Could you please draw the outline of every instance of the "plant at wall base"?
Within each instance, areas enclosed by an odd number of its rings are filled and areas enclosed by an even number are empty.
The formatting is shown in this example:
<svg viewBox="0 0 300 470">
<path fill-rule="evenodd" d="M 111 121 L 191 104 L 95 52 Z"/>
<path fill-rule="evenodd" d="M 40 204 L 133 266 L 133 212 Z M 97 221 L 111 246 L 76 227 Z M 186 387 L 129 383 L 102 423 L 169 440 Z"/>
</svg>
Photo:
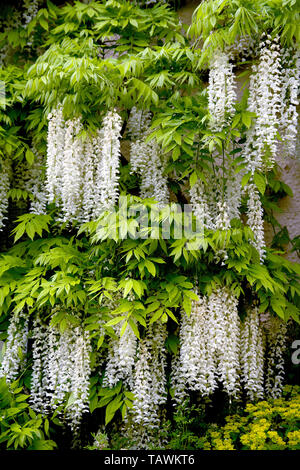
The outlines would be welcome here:
<svg viewBox="0 0 300 470">
<path fill-rule="evenodd" d="M 170 426 L 169 434 L 170 436 L 167 446 L 168 449 L 179 449 L 183 450 L 202 449 L 202 442 L 203 438 L 201 437 L 205 430 L 206 426 L 204 417 L 205 411 L 205 404 L 201 407 L 194 405 L 191 406 L 187 401 L 177 406 L 176 412 L 173 417 L 174 421 L 173 427 Z"/>
<path fill-rule="evenodd" d="M 261 401 L 256 404 L 248 404 L 245 409 L 243 415 L 235 415 L 226 417 L 226 424 L 222 427 L 214 426 L 212 424 L 206 434 L 203 444 L 203 449 L 208 450 L 212 449 L 217 450 L 299 450 L 300 446 L 299 419 L 299 387 L 293 386 L 286 387 L 282 398 L 268 401 Z"/>
</svg>

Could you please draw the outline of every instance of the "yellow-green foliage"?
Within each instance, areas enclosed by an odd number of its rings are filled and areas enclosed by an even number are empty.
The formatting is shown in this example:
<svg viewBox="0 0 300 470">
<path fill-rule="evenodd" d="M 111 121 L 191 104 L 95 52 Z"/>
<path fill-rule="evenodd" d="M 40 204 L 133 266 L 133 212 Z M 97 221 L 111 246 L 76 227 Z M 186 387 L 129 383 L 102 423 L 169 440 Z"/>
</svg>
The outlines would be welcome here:
<svg viewBox="0 0 300 470">
<path fill-rule="evenodd" d="M 210 426 L 205 438 L 204 445 L 204 450 L 285 450 L 283 449 L 296 450 L 300 449 L 300 386 L 286 386 L 284 390 L 284 394 L 282 398 L 265 401 L 261 401 L 255 404 L 248 404 L 245 409 L 243 416 L 237 415 L 227 416 L 225 426 L 220 428 L 215 425 Z"/>
</svg>

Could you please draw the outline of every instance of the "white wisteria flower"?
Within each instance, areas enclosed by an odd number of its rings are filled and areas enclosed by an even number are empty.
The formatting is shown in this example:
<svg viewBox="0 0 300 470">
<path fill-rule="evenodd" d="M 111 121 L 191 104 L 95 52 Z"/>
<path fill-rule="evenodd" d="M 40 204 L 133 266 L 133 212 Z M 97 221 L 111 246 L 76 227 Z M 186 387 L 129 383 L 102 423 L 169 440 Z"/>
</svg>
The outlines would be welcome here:
<svg viewBox="0 0 300 470">
<path fill-rule="evenodd" d="M 31 196 L 30 205 L 30 212 L 39 215 L 46 214 L 47 196 L 47 192 L 45 191 L 44 170 L 44 161 L 43 156 L 39 154 L 33 145 L 32 150 L 35 157 L 34 161 L 29 167 L 26 173 L 27 180 L 25 181 L 24 188 L 28 191 Z"/>
<path fill-rule="evenodd" d="M 166 357 L 165 342 L 167 335 L 167 329 L 165 324 L 156 322 L 148 327 L 146 336 L 139 341 L 137 355 L 134 370 L 132 391 L 135 397 L 132 408 L 130 409 L 125 421 L 124 433 L 130 433 L 138 448 L 148 448 L 150 444 L 158 444 L 157 439 L 157 431 L 161 424 L 161 417 L 162 413 L 161 406 L 165 404 L 167 400 L 166 383 Z"/>
<path fill-rule="evenodd" d="M 134 107 L 131 111 L 130 117 L 128 121 L 128 133 L 131 137 L 130 158 L 131 170 L 141 176 L 141 183 L 140 194 L 142 198 L 153 198 L 161 204 L 169 203 L 169 193 L 167 183 L 167 179 L 163 174 L 165 167 L 165 163 L 162 158 L 159 146 L 154 138 L 149 142 L 145 140 L 150 133 L 151 118 L 148 112 L 144 113 Z"/>
<path fill-rule="evenodd" d="M 18 377 L 27 352 L 28 334 L 28 316 L 23 312 L 16 313 L 11 316 L 7 332 L 8 336 L 5 345 L 5 349 L 0 368 L 0 378 L 5 377 L 7 382 L 12 382 Z"/>
<path fill-rule="evenodd" d="M 180 348 L 179 357 L 173 365 L 177 369 L 172 374 L 172 380 L 175 391 L 175 401 L 184 396 L 182 385 L 184 381 L 187 389 L 192 390 L 198 390 L 202 396 L 209 395 L 218 387 L 218 383 L 221 382 L 225 391 L 231 396 L 236 396 L 240 390 L 239 381 L 239 320 L 236 297 L 226 288 L 221 288 L 206 298 L 198 294 L 200 301 L 193 301 L 191 314 L 188 316 L 184 313 L 182 317 L 180 329 Z"/>
<path fill-rule="evenodd" d="M 94 215 L 98 216 L 103 209 L 109 209 L 116 203 L 118 196 L 119 167 L 120 149 L 120 142 L 122 123 L 121 118 L 115 110 L 108 112 L 104 118 L 101 131 L 102 131 L 101 148 L 101 158 L 97 160 L 95 186 L 96 184 L 95 203 L 95 208 Z"/>
<path fill-rule="evenodd" d="M 241 348 L 240 350 L 242 382 L 248 398 L 252 401 L 264 398 L 264 375 L 265 353 L 265 342 L 263 326 L 260 320 L 259 309 L 257 305 L 255 305 L 250 308 L 248 308 L 245 319 L 241 324 Z"/>
<path fill-rule="evenodd" d="M 84 130 L 81 117 L 74 118 L 64 121 L 62 105 L 60 105 L 48 115 L 47 157 L 46 172 L 46 187 L 48 195 L 48 202 L 55 202 L 61 210 L 60 221 L 65 222 L 87 222 L 94 218 L 98 218 L 102 211 L 113 207 L 118 197 L 120 144 L 122 121 L 116 110 L 110 111 L 104 116 L 101 128 L 96 131 L 94 135 L 86 134 L 83 139 Z"/>
<path fill-rule="evenodd" d="M 286 342 L 287 324 L 278 317 L 271 316 L 270 314 L 265 314 L 263 319 L 266 333 L 266 347 L 267 351 L 266 358 L 266 373 L 265 388 L 267 396 L 273 398 L 279 398 L 282 393 L 284 383 L 285 371 L 285 364 L 284 355 L 286 348 Z"/>
<path fill-rule="evenodd" d="M 268 36 L 266 40 L 261 42 L 261 50 L 258 65 L 253 65 L 250 79 L 248 105 L 248 111 L 256 113 L 256 117 L 254 123 L 247 132 L 243 153 L 247 166 L 248 171 L 253 174 L 256 170 L 260 170 L 273 167 L 277 153 L 278 143 L 278 135 L 279 117 L 284 104 L 282 100 L 282 76 L 281 51 L 278 38 L 276 38 L 272 41 Z"/>
<path fill-rule="evenodd" d="M 10 163 L 6 160 L 1 160 L 0 165 L 0 230 L 2 230 L 5 224 L 6 215 L 8 208 L 8 194 L 10 187 L 11 170 Z"/>
<path fill-rule="evenodd" d="M 233 72 L 233 66 L 226 52 L 216 51 L 210 64 L 208 92 L 208 108 L 210 116 L 210 125 L 211 129 L 217 132 L 221 131 L 223 127 L 229 124 L 231 119 L 235 112 L 236 92 L 235 76 Z"/>
<path fill-rule="evenodd" d="M 117 337 L 118 338 L 110 338 L 109 345 L 108 355 L 105 373 L 103 381 L 103 386 L 112 388 L 122 379 L 129 389 L 133 389 L 133 369 L 136 357 L 137 347 L 137 338 L 128 324 L 122 337 L 120 334 L 123 323 L 120 323 L 114 326 L 114 331 Z"/>
<path fill-rule="evenodd" d="M 88 333 L 79 326 L 74 326 L 71 322 L 62 333 L 55 327 L 44 324 L 38 317 L 34 322 L 33 339 L 33 370 L 31 386 L 31 405 L 34 410 L 45 415 L 52 411 L 59 411 L 59 407 L 64 404 L 65 400 L 69 396 L 68 406 L 64 417 L 74 433 L 74 439 L 78 435 L 83 414 L 89 411 L 89 390 L 91 369 L 90 364 L 91 345 Z"/>
<path fill-rule="evenodd" d="M 261 201 L 258 190 L 254 183 L 249 183 L 245 188 L 246 193 L 248 194 L 247 209 L 247 222 L 250 228 L 252 229 L 254 236 L 253 246 L 256 248 L 259 254 L 261 262 L 263 262 L 265 257 L 266 249 L 265 239 L 264 234 L 264 226 L 263 213 L 264 213 Z"/>
<path fill-rule="evenodd" d="M 294 51 L 291 47 L 290 49 L 285 50 L 282 56 L 282 87 L 281 89 L 282 97 L 281 118 L 279 124 L 279 130 L 288 155 L 294 157 L 297 155 L 296 149 L 298 130 L 298 114 L 297 107 L 299 103 L 298 97 L 300 78 L 300 55 L 299 51 Z"/>
</svg>

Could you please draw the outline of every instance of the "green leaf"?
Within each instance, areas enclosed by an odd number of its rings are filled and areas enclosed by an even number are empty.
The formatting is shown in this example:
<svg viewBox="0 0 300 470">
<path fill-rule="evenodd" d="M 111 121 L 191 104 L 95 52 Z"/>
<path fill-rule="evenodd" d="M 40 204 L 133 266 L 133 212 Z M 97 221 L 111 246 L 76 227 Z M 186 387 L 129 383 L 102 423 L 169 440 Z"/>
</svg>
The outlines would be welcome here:
<svg viewBox="0 0 300 470">
<path fill-rule="evenodd" d="M 118 323 L 119 323 L 127 317 L 124 316 L 119 316 L 115 317 L 115 318 L 111 320 L 104 324 L 106 325 L 103 325 L 107 327 L 115 325 Z"/>
<path fill-rule="evenodd" d="M 179 338 L 175 335 L 174 334 L 170 334 L 167 339 L 166 342 L 166 346 L 173 354 L 177 354 L 179 346 Z"/>
<path fill-rule="evenodd" d="M 122 403 L 122 398 L 119 394 L 115 399 L 108 404 L 106 408 L 105 421 L 105 425 L 107 425 L 113 418 L 116 412 L 121 406 L 123 402 Z"/>
<path fill-rule="evenodd" d="M 242 112 L 242 121 L 248 129 L 249 128 L 251 127 L 251 117 L 248 113 L 244 112 L 243 114 Z"/>
<path fill-rule="evenodd" d="M 103 335 L 98 339 L 97 346 L 98 351 L 101 347 L 103 343 L 104 339 L 104 335 Z"/>
<path fill-rule="evenodd" d="M 251 173 L 250 172 L 246 174 L 242 177 L 241 184 L 242 187 L 245 187 L 249 181 L 251 176 Z"/>
<path fill-rule="evenodd" d="M 178 324 L 178 320 L 177 319 L 173 313 L 170 309 L 166 309 L 166 312 L 169 317 L 172 318 L 173 321 Z"/>
<path fill-rule="evenodd" d="M 152 315 L 149 323 L 151 324 L 158 320 L 163 314 L 165 309 L 161 308 L 159 309 Z"/>
<path fill-rule="evenodd" d="M 176 146 L 173 151 L 172 153 L 172 157 L 173 161 L 175 161 L 179 158 L 181 151 L 179 146 Z"/>
<path fill-rule="evenodd" d="M 283 182 L 281 182 L 281 186 L 282 188 L 288 196 L 293 197 L 293 192 L 291 188 L 286 184 Z"/>
<path fill-rule="evenodd" d="M 45 230 L 49 233 L 49 228 L 48 226 L 51 220 L 51 217 L 47 215 L 40 215 L 29 213 L 30 214 L 25 214 L 17 218 L 18 225 L 11 231 L 15 236 L 15 242 L 21 238 L 26 230 L 26 232 L 30 239 L 33 239 L 36 233 L 40 236 L 42 235 L 42 231 Z"/>
<path fill-rule="evenodd" d="M 185 290 L 184 293 L 184 295 L 189 297 L 191 299 L 197 301 L 199 300 L 199 297 L 194 291 L 190 290 L 191 291 Z"/>
<path fill-rule="evenodd" d="M 190 176 L 189 181 L 191 189 L 194 186 L 198 179 L 197 173 L 194 171 Z"/>
<path fill-rule="evenodd" d="M 191 299 L 185 296 L 184 296 L 182 304 L 185 311 L 188 316 L 190 315 L 192 306 Z"/>
<path fill-rule="evenodd" d="M 152 261 L 146 260 L 145 261 L 145 265 L 147 269 L 150 273 L 151 274 L 153 275 L 151 276 L 155 276 L 156 274 L 156 269 L 154 263 L 150 262 Z"/>
<path fill-rule="evenodd" d="M 123 296 L 126 297 L 127 297 L 128 294 L 133 287 L 133 280 L 131 279 L 129 279 L 125 281 L 125 285 L 124 292 Z"/>
<path fill-rule="evenodd" d="M 134 19 L 130 18 L 129 20 L 130 24 L 131 24 L 135 27 L 138 28 L 138 22 Z"/>
<path fill-rule="evenodd" d="M 160 302 L 159 301 L 155 301 L 149 305 L 146 310 L 146 313 L 150 313 L 158 309 L 160 305 Z"/>
<path fill-rule="evenodd" d="M 39 20 L 40 25 L 47 31 L 48 31 L 48 23 L 42 16 Z"/>
<path fill-rule="evenodd" d="M 35 157 L 33 153 L 30 149 L 28 149 L 25 154 L 25 157 L 27 161 L 30 164 L 28 165 L 32 165 L 34 161 Z"/>
<path fill-rule="evenodd" d="M 49 435 L 49 420 L 46 418 L 44 422 L 44 428 L 46 435 Z"/>
<path fill-rule="evenodd" d="M 233 130 L 236 126 L 237 128 L 237 126 L 240 121 L 241 114 L 240 116 L 240 114 L 236 114 L 233 119 L 231 127 L 232 127 Z"/>
<path fill-rule="evenodd" d="M 261 194 L 263 195 L 265 191 L 266 185 L 266 183 L 265 176 L 259 173 L 255 172 L 254 175 L 254 182 L 258 189 Z"/>
<path fill-rule="evenodd" d="M 140 339 L 140 336 L 138 328 L 136 324 L 132 318 L 129 318 L 128 322 L 133 331 L 133 332 L 138 339 Z"/>
<path fill-rule="evenodd" d="M 135 400 L 135 396 L 132 392 L 128 391 L 124 391 L 124 395 L 130 400 L 133 401 Z"/>
<path fill-rule="evenodd" d="M 72 392 L 69 397 L 68 401 L 65 408 L 67 408 L 71 406 L 71 405 L 75 403 L 76 399 L 76 397 L 74 393 Z"/>
<path fill-rule="evenodd" d="M 22 402 L 28 399 L 29 395 L 21 394 L 16 397 L 16 402 Z"/>
<path fill-rule="evenodd" d="M 143 286 L 138 280 L 134 280 L 132 281 L 133 283 L 133 290 L 135 291 L 139 298 L 141 298 L 143 294 Z"/>
<path fill-rule="evenodd" d="M 128 323 L 129 322 L 125 321 L 122 326 L 121 329 L 120 333 L 120 337 L 122 337 L 126 330 Z"/>
<path fill-rule="evenodd" d="M 94 413 L 93 412 L 98 406 L 98 398 L 96 394 L 90 401 L 89 404 L 90 413 Z"/>
</svg>

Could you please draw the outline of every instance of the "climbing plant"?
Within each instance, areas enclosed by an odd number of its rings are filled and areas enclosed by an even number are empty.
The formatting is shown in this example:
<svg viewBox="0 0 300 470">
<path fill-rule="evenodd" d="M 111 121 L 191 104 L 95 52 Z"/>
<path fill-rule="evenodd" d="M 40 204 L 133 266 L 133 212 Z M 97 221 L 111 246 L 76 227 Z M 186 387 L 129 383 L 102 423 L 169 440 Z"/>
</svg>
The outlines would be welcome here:
<svg viewBox="0 0 300 470">
<path fill-rule="evenodd" d="M 101 429 L 125 437 L 134 449 L 167 446 L 165 434 L 158 432 L 172 416 L 171 403 L 179 410 L 185 400 L 238 403 L 280 398 L 285 380 L 285 347 L 299 320 L 300 267 L 286 258 L 290 237 L 274 218 L 280 197 L 293 196 L 290 188 L 281 180 L 278 156 L 296 158 L 297 149 L 299 74 L 299 1 L 275 0 L 247 2 L 210 0 L 202 2 L 195 10 L 191 26 L 184 28 L 169 3 L 114 0 L 58 5 L 38 0 L 4 8 L 1 19 L 0 227 L 1 233 L 0 282 L 0 328 L 3 345 L 0 364 L 1 387 L 9 407 L 15 402 L 26 402 L 22 410 L 16 407 L 20 423 L 6 431 L 1 423 L 0 447 L 55 448 L 93 446 L 91 436 L 103 436 Z M 275 237 L 269 245 L 265 239 L 265 224 L 271 223 Z M 244 89 L 238 93 L 237 74 L 244 80 Z M 297 239 L 291 245 L 297 251 Z"/>
</svg>

